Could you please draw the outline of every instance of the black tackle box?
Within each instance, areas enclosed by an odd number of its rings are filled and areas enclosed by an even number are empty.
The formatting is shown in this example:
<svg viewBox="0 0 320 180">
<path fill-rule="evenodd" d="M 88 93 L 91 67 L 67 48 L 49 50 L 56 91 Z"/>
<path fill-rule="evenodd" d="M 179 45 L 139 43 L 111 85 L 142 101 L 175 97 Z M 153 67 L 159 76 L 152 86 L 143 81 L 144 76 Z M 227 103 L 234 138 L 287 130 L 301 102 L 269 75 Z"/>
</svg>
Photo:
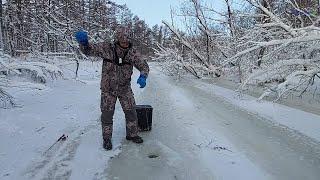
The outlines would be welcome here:
<svg viewBox="0 0 320 180">
<path fill-rule="evenodd" d="M 150 131 L 152 128 L 152 113 L 153 109 L 152 106 L 148 105 L 136 105 L 135 108 L 137 113 L 138 121 L 138 125 L 140 130 L 143 131 Z"/>
</svg>

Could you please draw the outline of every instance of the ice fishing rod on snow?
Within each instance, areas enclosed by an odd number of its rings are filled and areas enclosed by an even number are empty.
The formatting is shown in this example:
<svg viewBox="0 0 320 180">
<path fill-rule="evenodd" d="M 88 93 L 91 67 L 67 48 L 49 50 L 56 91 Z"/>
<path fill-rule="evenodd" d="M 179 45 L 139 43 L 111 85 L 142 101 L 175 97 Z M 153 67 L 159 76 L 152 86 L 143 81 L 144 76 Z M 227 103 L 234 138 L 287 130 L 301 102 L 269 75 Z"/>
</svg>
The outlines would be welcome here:
<svg viewBox="0 0 320 180">
<path fill-rule="evenodd" d="M 45 154 L 46 153 L 54 146 L 59 142 L 61 141 L 65 141 L 68 137 L 68 136 L 64 134 L 58 138 L 55 142 L 56 143 L 54 143 L 43 153 Z"/>
</svg>

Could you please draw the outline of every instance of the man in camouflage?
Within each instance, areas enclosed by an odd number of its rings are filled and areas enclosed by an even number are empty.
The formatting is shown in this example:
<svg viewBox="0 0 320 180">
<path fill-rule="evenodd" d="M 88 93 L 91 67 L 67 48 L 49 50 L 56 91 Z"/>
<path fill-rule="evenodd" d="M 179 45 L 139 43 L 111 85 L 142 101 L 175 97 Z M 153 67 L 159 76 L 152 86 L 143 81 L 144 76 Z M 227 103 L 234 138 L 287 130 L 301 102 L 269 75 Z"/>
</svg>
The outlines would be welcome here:
<svg viewBox="0 0 320 180">
<path fill-rule="evenodd" d="M 101 116 L 103 143 L 103 147 L 108 150 L 112 150 L 112 142 L 111 142 L 113 127 L 113 117 L 117 98 L 119 98 L 120 103 L 124 112 L 126 121 L 126 139 L 138 143 L 143 143 L 142 137 L 138 136 L 138 123 L 136 111 L 134 110 L 135 102 L 134 95 L 131 88 L 131 76 L 133 72 L 133 66 L 137 68 L 140 72 L 140 76 L 137 82 L 140 86 L 140 88 L 144 88 L 146 84 L 146 79 L 149 72 L 149 67 L 145 60 L 141 59 L 140 54 L 133 48 L 128 36 L 128 31 L 126 27 L 121 27 L 116 30 L 116 41 L 111 43 L 109 42 L 105 42 L 94 44 L 88 42 L 87 32 L 82 31 L 76 32 L 76 38 L 80 45 L 80 49 L 85 55 L 99 57 L 103 58 L 102 74 L 101 79 L 101 102 L 100 106 L 102 114 Z"/>
</svg>

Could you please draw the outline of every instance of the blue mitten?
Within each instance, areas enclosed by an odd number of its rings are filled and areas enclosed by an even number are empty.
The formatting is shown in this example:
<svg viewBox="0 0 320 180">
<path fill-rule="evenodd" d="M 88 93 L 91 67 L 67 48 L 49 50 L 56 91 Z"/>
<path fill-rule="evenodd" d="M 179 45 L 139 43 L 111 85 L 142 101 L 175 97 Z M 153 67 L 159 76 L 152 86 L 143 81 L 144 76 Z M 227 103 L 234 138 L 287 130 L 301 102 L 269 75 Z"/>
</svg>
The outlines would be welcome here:
<svg viewBox="0 0 320 180">
<path fill-rule="evenodd" d="M 89 45 L 88 40 L 88 36 L 87 32 L 86 32 L 82 30 L 81 30 L 75 33 L 75 35 L 76 39 L 78 43 L 84 46 L 88 46 Z"/>
<path fill-rule="evenodd" d="M 141 74 L 138 79 L 137 82 L 138 85 L 139 83 L 140 87 L 140 88 L 144 88 L 146 85 L 146 81 L 147 77 L 143 74 Z"/>
</svg>

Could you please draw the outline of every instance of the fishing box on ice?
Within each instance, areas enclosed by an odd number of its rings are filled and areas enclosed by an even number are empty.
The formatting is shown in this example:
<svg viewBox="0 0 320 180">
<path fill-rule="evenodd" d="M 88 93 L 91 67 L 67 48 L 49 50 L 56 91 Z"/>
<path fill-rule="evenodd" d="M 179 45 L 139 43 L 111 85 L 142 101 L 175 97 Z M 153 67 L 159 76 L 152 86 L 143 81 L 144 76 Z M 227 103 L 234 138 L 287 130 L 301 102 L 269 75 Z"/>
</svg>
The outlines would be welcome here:
<svg viewBox="0 0 320 180">
<path fill-rule="evenodd" d="M 138 125 L 140 130 L 143 131 L 150 131 L 152 128 L 152 113 L 153 109 L 152 106 L 148 105 L 136 105 L 135 108 L 137 113 L 138 121 Z"/>
</svg>

